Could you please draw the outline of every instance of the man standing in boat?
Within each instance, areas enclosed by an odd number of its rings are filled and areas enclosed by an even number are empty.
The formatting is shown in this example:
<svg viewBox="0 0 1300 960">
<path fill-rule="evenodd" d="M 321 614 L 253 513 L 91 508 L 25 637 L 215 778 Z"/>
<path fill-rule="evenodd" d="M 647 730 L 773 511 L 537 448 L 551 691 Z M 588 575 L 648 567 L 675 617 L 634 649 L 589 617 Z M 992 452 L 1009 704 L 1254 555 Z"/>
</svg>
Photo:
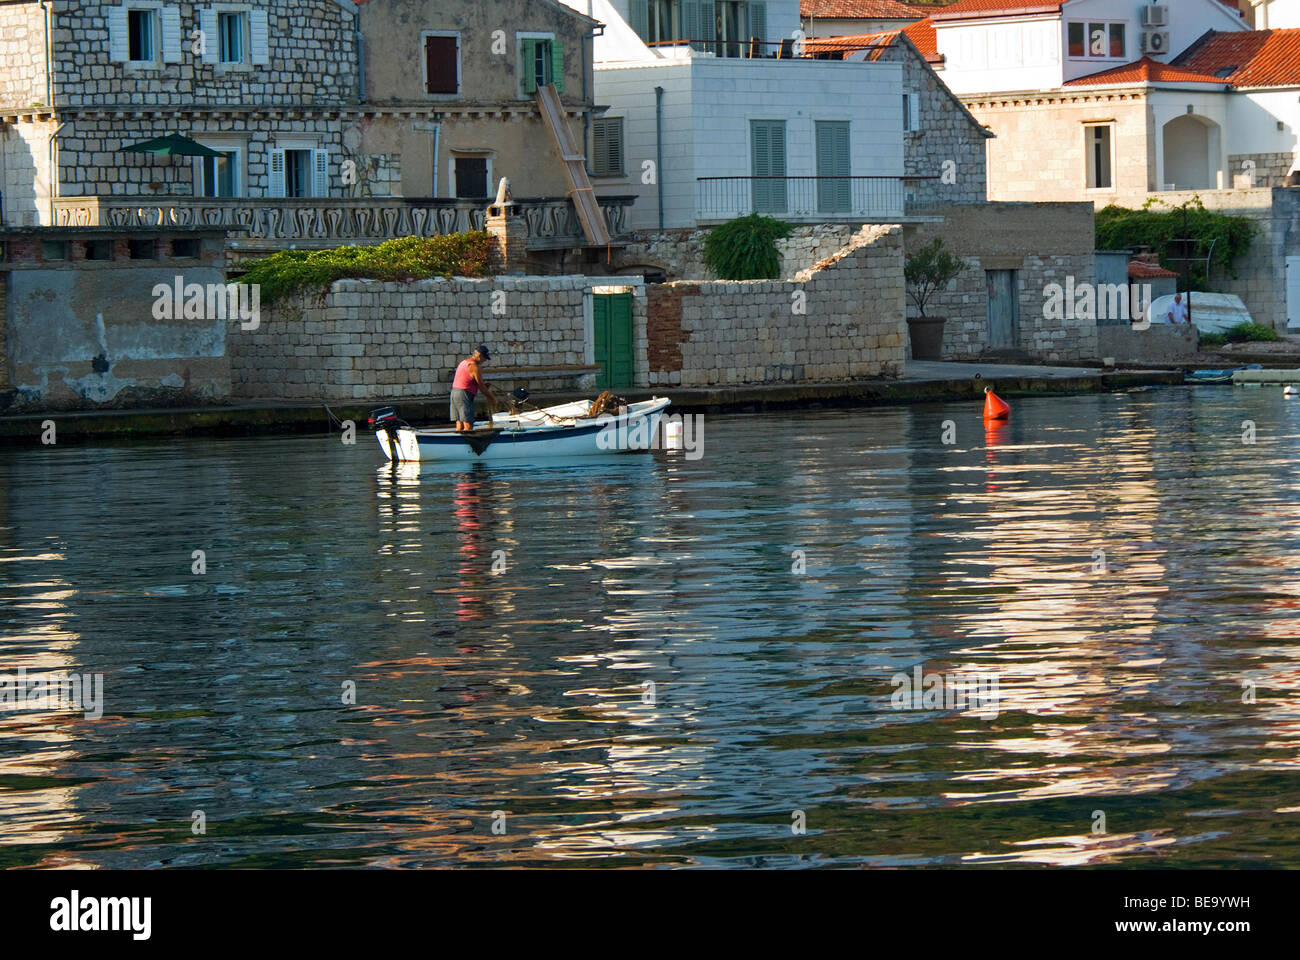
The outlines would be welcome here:
<svg viewBox="0 0 1300 960">
<path fill-rule="evenodd" d="M 480 345 L 469 357 L 461 361 L 455 372 L 450 398 L 450 417 L 455 423 L 457 432 L 468 432 L 473 430 L 474 418 L 474 406 L 480 388 L 489 399 L 495 402 L 495 398 L 490 388 L 483 379 L 479 368 L 479 364 L 490 360 L 490 353 L 486 345 Z"/>
</svg>

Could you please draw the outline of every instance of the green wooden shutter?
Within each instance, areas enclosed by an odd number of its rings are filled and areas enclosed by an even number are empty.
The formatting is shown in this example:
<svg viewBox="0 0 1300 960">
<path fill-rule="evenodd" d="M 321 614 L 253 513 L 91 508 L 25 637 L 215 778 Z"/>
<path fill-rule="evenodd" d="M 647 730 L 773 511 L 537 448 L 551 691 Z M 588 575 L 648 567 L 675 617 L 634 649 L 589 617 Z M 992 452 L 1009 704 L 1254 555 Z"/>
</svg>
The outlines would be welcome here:
<svg viewBox="0 0 1300 960">
<path fill-rule="evenodd" d="M 818 177 L 848 177 L 850 173 L 849 122 L 843 121 L 817 121 L 815 125 L 817 173 Z M 820 213 L 839 213 L 848 212 L 850 205 L 850 180 L 818 180 L 818 208 Z"/>
<path fill-rule="evenodd" d="M 624 157 L 623 128 L 624 122 L 622 118 L 607 119 L 608 165 L 608 174 L 616 176 L 624 176 Z"/>
<path fill-rule="evenodd" d="M 785 121 L 753 120 L 751 124 L 751 169 L 753 177 L 786 177 Z M 762 213 L 775 213 L 786 212 L 786 184 L 784 180 L 770 180 L 754 179 L 752 191 L 754 211 Z"/>
<path fill-rule="evenodd" d="M 610 359 L 611 363 L 609 380 L 611 388 L 628 388 L 633 386 L 632 298 L 630 294 L 610 295 L 609 323 L 610 329 Z"/>
<path fill-rule="evenodd" d="M 522 39 L 521 44 L 521 56 L 523 68 L 523 89 L 525 93 L 534 93 L 536 89 L 535 62 L 535 46 L 537 41 L 532 39 Z"/>
<path fill-rule="evenodd" d="M 748 10 L 749 32 L 750 38 L 755 38 L 761 41 L 766 40 L 766 2 L 749 2 L 747 6 Z"/>
<path fill-rule="evenodd" d="M 558 92 L 564 92 L 564 62 L 561 41 L 557 38 L 550 41 L 552 73 L 552 80 Z"/>
<path fill-rule="evenodd" d="M 629 24 L 643 41 L 649 39 L 648 18 L 648 0 L 630 0 L 629 7 Z"/>
</svg>

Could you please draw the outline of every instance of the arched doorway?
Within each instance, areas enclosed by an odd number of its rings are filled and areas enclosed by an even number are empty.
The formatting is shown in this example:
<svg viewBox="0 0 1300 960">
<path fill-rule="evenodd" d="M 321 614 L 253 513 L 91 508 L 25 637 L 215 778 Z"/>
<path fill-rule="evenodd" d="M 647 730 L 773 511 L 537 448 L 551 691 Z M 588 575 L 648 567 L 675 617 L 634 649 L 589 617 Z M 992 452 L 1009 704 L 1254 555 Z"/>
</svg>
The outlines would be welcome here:
<svg viewBox="0 0 1300 960">
<path fill-rule="evenodd" d="M 1168 189 L 1186 190 L 1193 189 L 1213 189 L 1218 187 L 1218 147 L 1219 127 L 1214 122 L 1199 116 L 1189 114 L 1172 119 L 1163 127 L 1163 188 Z"/>
</svg>

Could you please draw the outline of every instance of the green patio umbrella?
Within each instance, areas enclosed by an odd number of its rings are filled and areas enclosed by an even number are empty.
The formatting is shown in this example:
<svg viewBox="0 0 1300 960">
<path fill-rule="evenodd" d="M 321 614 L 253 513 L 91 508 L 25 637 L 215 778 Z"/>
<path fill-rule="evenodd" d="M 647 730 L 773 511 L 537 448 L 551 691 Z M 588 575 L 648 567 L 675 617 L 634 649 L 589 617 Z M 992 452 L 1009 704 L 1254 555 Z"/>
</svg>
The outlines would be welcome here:
<svg viewBox="0 0 1300 960">
<path fill-rule="evenodd" d="M 162 137 L 129 145 L 122 148 L 122 152 L 150 153 L 169 156 L 184 156 L 215 157 L 222 156 L 219 152 L 205 146 L 190 138 L 177 134 L 170 134 Z"/>
<path fill-rule="evenodd" d="M 222 156 L 219 152 L 211 149 L 192 139 L 179 134 L 170 134 L 165 136 L 129 145 L 123 147 L 122 152 L 148 153 L 163 156 L 185 156 L 210 158 Z M 195 186 L 191 184 L 191 191 Z"/>
</svg>

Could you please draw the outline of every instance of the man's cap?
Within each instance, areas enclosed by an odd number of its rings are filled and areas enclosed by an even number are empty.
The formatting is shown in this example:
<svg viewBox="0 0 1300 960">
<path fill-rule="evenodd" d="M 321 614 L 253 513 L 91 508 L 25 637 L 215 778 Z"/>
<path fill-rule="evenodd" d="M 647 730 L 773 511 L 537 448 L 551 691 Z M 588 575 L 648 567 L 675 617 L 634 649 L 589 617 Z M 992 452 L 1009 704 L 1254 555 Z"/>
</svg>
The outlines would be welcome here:
<svg viewBox="0 0 1300 960">
<path fill-rule="evenodd" d="M 488 347 L 485 345 L 479 345 L 476 352 L 479 352 L 484 360 L 490 360 L 490 353 Z"/>
</svg>

